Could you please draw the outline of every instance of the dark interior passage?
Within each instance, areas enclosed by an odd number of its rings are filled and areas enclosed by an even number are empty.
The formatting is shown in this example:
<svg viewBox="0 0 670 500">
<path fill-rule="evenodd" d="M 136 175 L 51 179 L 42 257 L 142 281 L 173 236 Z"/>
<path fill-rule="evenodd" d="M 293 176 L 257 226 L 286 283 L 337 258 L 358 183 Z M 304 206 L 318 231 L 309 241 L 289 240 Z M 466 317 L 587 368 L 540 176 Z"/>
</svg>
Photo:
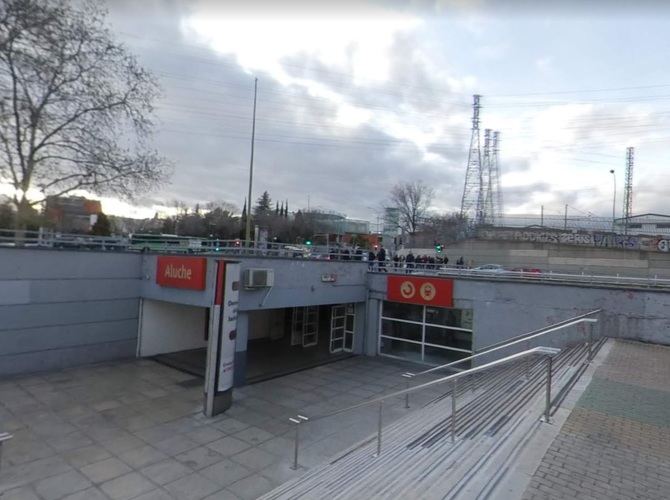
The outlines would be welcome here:
<svg viewBox="0 0 670 500">
<path fill-rule="evenodd" d="M 340 344 L 334 345 L 335 352 L 331 352 L 331 332 L 333 307 L 329 305 L 306 308 L 289 308 L 255 312 L 250 314 L 250 333 L 247 346 L 246 367 L 246 382 L 252 383 L 287 374 L 351 356 L 352 353 L 340 348 Z"/>
</svg>

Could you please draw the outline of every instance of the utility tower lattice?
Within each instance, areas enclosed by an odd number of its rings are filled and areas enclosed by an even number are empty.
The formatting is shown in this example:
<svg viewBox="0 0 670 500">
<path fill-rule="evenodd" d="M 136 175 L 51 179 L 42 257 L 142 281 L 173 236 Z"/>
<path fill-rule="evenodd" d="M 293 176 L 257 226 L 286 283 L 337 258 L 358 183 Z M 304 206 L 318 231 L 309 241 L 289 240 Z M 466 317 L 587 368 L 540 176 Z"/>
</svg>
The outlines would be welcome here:
<svg viewBox="0 0 670 500">
<path fill-rule="evenodd" d="M 480 102 L 480 95 L 473 95 L 473 108 L 472 129 L 469 153 L 460 213 L 461 217 L 467 217 L 470 224 L 480 225 L 483 220 L 483 189 L 484 185 L 483 180 L 482 162 L 480 144 L 479 122 Z"/>
<path fill-rule="evenodd" d="M 484 140 L 484 150 L 482 166 L 485 190 L 483 214 L 482 218 L 484 223 L 494 225 L 498 222 L 502 221 L 503 214 L 502 195 L 500 184 L 500 175 L 498 163 L 498 149 L 499 131 L 492 132 L 490 129 L 485 129 Z"/>
<path fill-rule="evenodd" d="M 628 147 L 626 157 L 626 165 L 623 209 L 624 227 L 625 234 L 628 233 L 629 220 L 632 215 L 633 177 L 634 155 L 634 147 Z"/>
<path fill-rule="evenodd" d="M 493 197 L 493 190 L 491 174 L 491 129 L 485 129 L 484 134 L 484 148 L 482 166 L 482 177 L 483 181 L 482 185 L 484 192 L 484 201 L 482 218 L 482 222 L 486 224 L 494 224 Z"/>
<path fill-rule="evenodd" d="M 500 135 L 499 131 L 494 131 L 493 133 L 491 145 L 491 169 L 490 173 L 491 183 L 495 192 L 495 196 L 492 196 L 494 207 L 493 214 L 499 223 L 503 223 L 504 210 L 502 192 L 500 182 L 500 170 L 498 162 L 499 140 Z"/>
</svg>

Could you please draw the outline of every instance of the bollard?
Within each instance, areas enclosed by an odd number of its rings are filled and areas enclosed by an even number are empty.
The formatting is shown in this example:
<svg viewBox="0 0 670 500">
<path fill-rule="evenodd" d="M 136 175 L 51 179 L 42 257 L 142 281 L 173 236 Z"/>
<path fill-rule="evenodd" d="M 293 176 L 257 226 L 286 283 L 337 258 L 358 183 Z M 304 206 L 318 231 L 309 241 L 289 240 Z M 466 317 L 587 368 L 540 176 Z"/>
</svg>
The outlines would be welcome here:
<svg viewBox="0 0 670 500">
<path fill-rule="evenodd" d="M 293 418 L 288 419 L 295 424 L 294 452 L 294 461 L 291 469 L 296 470 L 298 469 L 298 463 L 299 441 L 299 427 L 300 421 Z"/>
<path fill-rule="evenodd" d="M 376 457 L 379 457 L 381 453 L 382 431 L 382 422 L 383 404 L 383 400 L 379 402 L 378 423 L 377 447 Z"/>
<path fill-rule="evenodd" d="M 455 442 L 456 432 L 457 409 L 456 405 L 457 389 L 457 380 L 455 377 L 452 384 L 452 404 L 451 427 L 451 440 L 453 444 Z"/>
<path fill-rule="evenodd" d="M 406 389 L 409 391 L 410 386 L 410 382 L 412 375 L 413 374 L 407 373 L 406 373 L 402 375 L 406 380 Z M 409 393 L 410 392 L 406 392 L 405 397 L 405 409 L 409 409 L 410 408 L 409 399 Z"/>
<path fill-rule="evenodd" d="M 545 420 L 546 423 L 550 423 L 550 417 L 551 395 L 552 371 L 552 356 L 546 356 L 547 362 L 546 385 L 546 397 Z"/>
<path fill-rule="evenodd" d="M 526 380 L 530 380 L 530 359 L 528 355 L 524 357 L 525 376 Z M 525 345 L 525 350 L 529 350 L 529 343 L 527 340 L 524 345 Z"/>
</svg>

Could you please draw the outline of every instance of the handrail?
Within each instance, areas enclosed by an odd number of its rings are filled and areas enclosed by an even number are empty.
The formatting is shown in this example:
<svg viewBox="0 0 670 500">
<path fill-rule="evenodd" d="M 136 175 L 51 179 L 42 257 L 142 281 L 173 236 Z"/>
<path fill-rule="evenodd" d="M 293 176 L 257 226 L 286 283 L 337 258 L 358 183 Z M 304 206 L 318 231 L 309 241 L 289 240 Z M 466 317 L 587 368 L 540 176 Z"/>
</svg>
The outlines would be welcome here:
<svg viewBox="0 0 670 500">
<path fill-rule="evenodd" d="M 13 436 L 13 435 L 6 432 L 0 432 L 0 468 L 2 464 L 2 451 L 3 443 L 8 440 L 14 437 Z"/>
<path fill-rule="evenodd" d="M 506 340 L 487 346 L 471 356 L 425 370 L 417 373 L 406 372 L 401 375 L 407 379 L 415 377 L 451 367 L 464 362 L 472 360 L 486 354 L 526 341 L 533 339 L 558 330 L 584 322 L 594 323 L 599 320 L 587 317 L 601 312 L 600 308 L 587 313 L 570 318 L 527 333 L 521 334 Z"/>
<path fill-rule="evenodd" d="M 293 469 L 298 469 L 299 428 L 301 423 L 316 421 L 377 403 L 379 404 L 379 420 L 377 450 L 378 455 L 381 449 L 382 407 L 383 401 L 405 395 L 439 384 L 452 381 L 455 387 L 458 379 L 516 360 L 539 354 L 547 356 L 549 362 L 548 366 L 547 405 L 550 401 L 551 369 L 551 358 L 561 351 L 557 348 L 539 346 L 472 368 L 415 386 L 404 389 L 353 405 L 330 412 L 321 414 L 311 418 L 300 414 L 295 418 L 289 418 L 290 422 L 294 423 L 296 431 L 295 438 L 294 461 Z M 455 402 L 456 394 L 455 389 L 452 394 L 452 413 L 454 417 L 452 421 L 452 442 L 455 437 Z M 549 408 L 546 407 L 545 415 L 549 418 Z"/>
</svg>

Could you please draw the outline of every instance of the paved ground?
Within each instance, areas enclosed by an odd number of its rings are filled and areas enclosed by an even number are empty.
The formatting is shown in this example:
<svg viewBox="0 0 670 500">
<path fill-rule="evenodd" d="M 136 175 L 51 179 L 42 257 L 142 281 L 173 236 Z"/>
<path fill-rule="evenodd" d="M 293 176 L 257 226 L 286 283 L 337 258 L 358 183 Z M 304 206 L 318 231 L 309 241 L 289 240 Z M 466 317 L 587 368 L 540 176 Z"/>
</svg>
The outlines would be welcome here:
<svg viewBox="0 0 670 500">
<path fill-rule="evenodd" d="M 525 500 L 548 499 L 646 499 L 653 500 L 670 498 L 670 348 L 634 342 L 617 341 L 602 366 L 598 368 L 591 382 L 573 410 L 539 465 L 524 495 Z"/>
<path fill-rule="evenodd" d="M 148 360 L 98 365 L 33 376 L 0 381 L 0 431 L 12 432 L 15 438 L 5 444 L 0 472 L 0 496 L 3 500 L 148 499 L 255 498 L 296 474 L 289 468 L 293 451 L 293 430 L 287 423 L 287 418 L 299 412 L 309 416 L 358 402 L 402 386 L 399 374 L 416 366 L 375 358 L 356 357 L 236 390 L 234 407 L 221 416 L 210 420 L 201 414 L 202 388 L 200 380 Z M 301 464 L 313 465 L 353 444 L 374 431 L 377 417 L 376 408 L 365 409 L 305 425 L 300 458 Z M 399 400 L 396 405 L 386 404 L 384 418 L 387 423 L 408 412 Z M 414 396 L 413 409 L 419 407 L 420 397 Z"/>
</svg>

